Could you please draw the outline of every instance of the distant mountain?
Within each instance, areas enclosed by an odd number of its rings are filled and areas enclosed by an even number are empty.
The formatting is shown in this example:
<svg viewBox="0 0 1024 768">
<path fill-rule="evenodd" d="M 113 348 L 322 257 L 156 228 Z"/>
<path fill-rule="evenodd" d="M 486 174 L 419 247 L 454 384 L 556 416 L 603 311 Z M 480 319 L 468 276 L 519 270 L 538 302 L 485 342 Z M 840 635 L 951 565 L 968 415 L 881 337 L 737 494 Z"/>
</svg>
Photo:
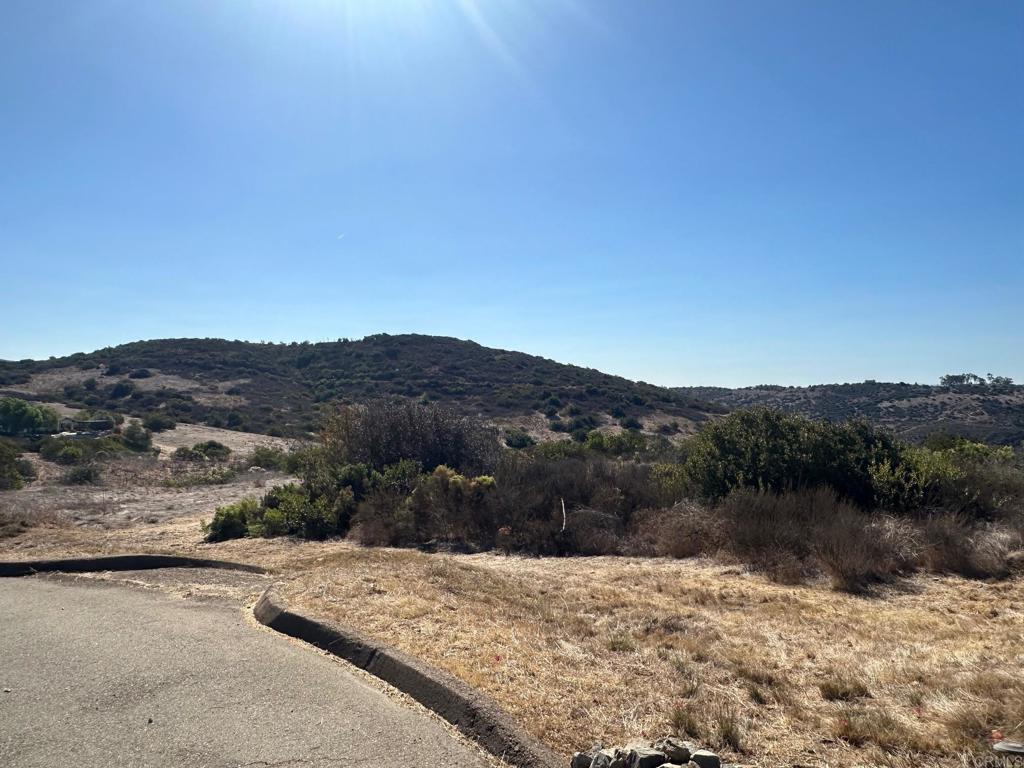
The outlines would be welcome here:
<svg viewBox="0 0 1024 768">
<path fill-rule="evenodd" d="M 937 386 L 901 383 L 867 382 L 855 384 L 833 384 L 798 387 L 763 386 L 738 389 L 707 387 L 674 388 L 682 396 L 718 402 L 731 409 L 765 406 L 813 418 L 837 421 L 860 417 L 893 431 L 905 440 L 916 442 L 935 432 L 949 432 L 989 442 L 1016 445 L 1024 441 L 1024 386 L 1014 385 L 961 384 L 952 386 Z"/>
<path fill-rule="evenodd" d="M 322 343 L 265 344 L 215 339 L 175 339 L 144 341 L 43 361 L 0 362 L 0 391 L 38 400 L 60 402 L 76 407 L 113 410 L 139 416 L 160 411 L 180 420 L 283 435 L 299 435 L 315 429 L 320 414 L 329 404 L 395 396 L 447 403 L 500 424 L 520 426 L 538 438 L 599 427 L 619 428 L 619 423 L 669 434 L 693 432 L 698 424 L 726 409 L 672 390 L 518 352 L 504 351 L 448 337 L 380 334 L 359 340 Z"/>
</svg>

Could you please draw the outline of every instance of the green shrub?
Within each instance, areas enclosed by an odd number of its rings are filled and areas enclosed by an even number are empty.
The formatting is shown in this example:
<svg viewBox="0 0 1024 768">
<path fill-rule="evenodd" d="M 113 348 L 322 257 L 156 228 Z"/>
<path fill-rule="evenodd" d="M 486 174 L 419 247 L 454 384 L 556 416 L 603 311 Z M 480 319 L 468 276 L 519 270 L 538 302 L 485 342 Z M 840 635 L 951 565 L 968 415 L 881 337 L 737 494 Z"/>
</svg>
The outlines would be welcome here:
<svg viewBox="0 0 1024 768">
<path fill-rule="evenodd" d="M 132 422 L 124 431 L 122 437 L 125 446 L 131 450 L 138 452 L 145 452 L 150 450 L 152 446 L 152 436 L 150 432 L 137 422 Z"/>
<path fill-rule="evenodd" d="M 827 485 L 842 497 L 863 508 L 873 508 L 876 503 L 876 467 L 888 465 L 902 472 L 904 454 L 899 443 L 891 436 L 863 422 L 836 424 L 815 421 L 766 409 L 735 412 L 706 426 L 689 445 L 687 471 L 699 493 L 710 500 L 722 499 L 736 488 L 751 488 L 778 493 L 787 490 Z"/>
<path fill-rule="evenodd" d="M 178 461 L 195 462 L 203 462 L 207 460 L 216 461 L 226 460 L 230 455 L 231 451 L 228 447 L 213 440 L 195 444 L 191 447 L 181 446 L 173 451 L 172 458 Z"/>
<path fill-rule="evenodd" d="M 132 370 L 128 375 L 130 379 L 142 379 L 149 378 L 153 376 L 152 372 L 149 369 L 143 368 Z"/>
<path fill-rule="evenodd" d="M 268 446 L 258 446 L 249 453 L 245 460 L 247 466 L 254 466 L 269 470 L 284 471 L 288 468 L 288 454 L 280 448 Z"/>
<path fill-rule="evenodd" d="M 184 446 L 176 448 L 171 457 L 176 461 L 197 462 L 203 462 L 206 458 L 204 454 L 190 447 Z"/>
<path fill-rule="evenodd" d="M 85 452 L 81 446 L 72 444 L 64 444 L 55 456 L 55 461 L 60 464 L 67 465 L 71 465 L 80 464 L 85 458 Z"/>
<path fill-rule="evenodd" d="M 60 483 L 67 485 L 98 485 L 102 483 L 101 473 L 98 467 L 94 464 L 89 463 L 75 466 L 70 469 L 61 476 Z"/>
<path fill-rule="evenodd" d="M 21 488 L 25 477 L 19 467 L 18 451 L 6 442 L 0 441 L 0 490 L 15 490 Z"/>
<path fill-rule="evenodd" d="M 505 445 L 510 448 L 515 449 L 521 449 L 529 447 L 537 442 L 527 433 L 520 429 L 507 429 L 505 432 Z"/>
<path fill-rule="evenodd" d="M 289 533 L 288 523 L 284 511 L 280 509 L 265 509 L 259 526 L 255 531 L 249 530 L 254 535 L 270 538 L 285 535 Z"/>
<path fill-rule="evenodd" d="M 15 469 L 20 476 L 22 480 L 28 482 L 36 480 L 38 476 L 36 469 L 32 462 L 25 458 L 17 458 L 14 463 L 15 465 Z"/>
<path fill-rule="evenodd" d="M 973 518 L 991 518 L 1024 500 L 1024 473 L 1014 452 L 1008 447 L 994 447 L 962 439 L 951 442 L 943 441 L 939 444 L 948 446 L 939 449 L 903 447 L 899 463 L 886 462 L 875 465 L 870 469 L 878 503 L 886 509 L 903 513 L 940 508 Z"/>
<path fill-rule="evenodd" d="M 588 434 L 585 444 L 587 448 L 611 456 L 629 456 L 638 458 L 651 448 L 651 441 L 641 432 L 633 430 L 629 430 L 619 433 L 604 433 L 597 431 L 593 431 Z"/>
<path fill-rule="evenodd" d="M 238 473 L 234 468 L 227 466 L 216 466 L 209 468 L 204 468 L 196 472 L 192 472 L 184 475 L 176 475 L 164 482 L 164 486 L 172 488 L 185 488 L 206 485 L 221 485 L 229 483 L 237 477 Z"/>
<path fill-rule="evenodd" d="M 342 489 L 330 500 L 323 496 L 312 499 L 303 488 L 293 483 L 271 489 L 264 497 L 260 510 L 253 519 L 258 524 L 250 531 L 251 535 L 272 536 L 290 534 L 297 534 L 309 539 L 321 539 L 344 532 L 354 504 L 351 489 Z"/>
<path fill-rule="evenodd" d="M 115 435 L 109 435 L 104 437 L 94 438 L 46 438 L 39 445 L 39 456 L 44 459 L 66 465 L 78 464 L 89 461 L 101 461 L 122 454 L 127 450 L 122 437 Z"/>
<path fill-rule="evenodd" d="M 115 399 L 122 399 L 131 395 L 135 390 L 135 384 L 127 380 L 122 380 L 112 387 L 109 394 L 110 398 Z"/>
<path fill-rule="evenodd" d="M 202 455 L 208 459 L 216 461 L 226 460 L 231 453 L 231 449 L 220 442 L 213 440 L 203 442 L 193 445 L 192 450 Z"/>
<path fill-rule="evenodd" d="M 532 458 L 542 461 L 557 461 L 572 458 L 582 458 L 586 456 L 585 446 L 568 440 L 558 440 L 556 441 L 539 443 L 529 452 Z"/>
<path fill-rule="evenodd" d="M 176 427 L 176 421 L 172 418 L 164 414 L 154 413 L 145 417 L 142 422 L 143 427 L 155 433 L 173 429 Z"/>
<path fill-rule="evenodd" d="M 690 495 L 692 489 L 689 476 L 684 465 L 663 462 L 652 464 L 650 468 L 650 481 L 653 493 L 656 498 L 656 505 L 660 507 L 667 507 L 681 501 Z"/>
<path fill-rule="evenodd" d="M 212 521 L 204 526 L 207 541 L 215 542 L 244 537 L 248 534 L 250 522 L 255 522 L 259 517 L 260 506 L 256 499 L 249 497 L 235 503 L 220 507 L 216 509 Z"/>
</svg>

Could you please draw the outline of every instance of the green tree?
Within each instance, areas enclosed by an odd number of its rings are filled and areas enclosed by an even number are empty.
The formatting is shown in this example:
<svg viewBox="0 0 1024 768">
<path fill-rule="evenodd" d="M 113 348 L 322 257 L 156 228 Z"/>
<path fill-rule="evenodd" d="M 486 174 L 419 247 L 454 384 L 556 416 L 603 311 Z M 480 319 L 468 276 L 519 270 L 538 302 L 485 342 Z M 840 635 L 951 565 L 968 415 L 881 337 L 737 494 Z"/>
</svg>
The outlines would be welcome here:
<svg viewBox="0 0 1024 768">
<path fill-rule="evenodd" d="M 36 434 L 46 432 L 55 432 L 59 421 L 56 411 L 48 407 L 34 404 L 21 399 L 10 397 L 0 398 L 0 433 L 11 435 L 28 434 Z"/>
<path fill-rule="evenodd" d="M 705 427 L 690 445 L 686 466 L 689 477 L 702 496 L 715 500 L 723 498 L 735 488 L 748 487 L 777 493 L 788 490 L 826 485 L 831 487 L 841 496 L 867 509 L 877 503 L 871 468 L 884 464 L 899 468 L 904 462 L 904 448 L 894 437 L 859 420 L 838 424 L 814 421 L 765 408 L 736 412 Z"/>
<path fill-rule="evenodd" d="M 23 483 L 23 479 L 18 466 L 18 453 L 13 447 L 4 442 L 0 442 L 0 490 L 15 490 L 21 488 Z"/>
</svg>

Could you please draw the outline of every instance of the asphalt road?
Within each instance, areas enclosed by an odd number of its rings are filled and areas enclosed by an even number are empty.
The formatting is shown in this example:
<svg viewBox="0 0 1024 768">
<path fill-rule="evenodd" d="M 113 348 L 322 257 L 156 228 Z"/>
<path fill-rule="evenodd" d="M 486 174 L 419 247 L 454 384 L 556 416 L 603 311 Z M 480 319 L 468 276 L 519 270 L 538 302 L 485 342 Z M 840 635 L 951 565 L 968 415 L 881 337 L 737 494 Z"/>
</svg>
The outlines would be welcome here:
<svg viewBox="0 0 1024 768">
<path fill-rule="evenodd" d="M 250 625 L 236 606 L 182 600 L 126 587 L 77 585 L 29 578 L 0 580 L 0 766 L 7 768 L 130 768 L 184 766 L 191 768 L 325 766 L 461 766 L 483 768 L 486 764 L 475 750 L 450 735 L 441 725 L 364 682 L 339 663 L 280 635 Z"/>
</svg>

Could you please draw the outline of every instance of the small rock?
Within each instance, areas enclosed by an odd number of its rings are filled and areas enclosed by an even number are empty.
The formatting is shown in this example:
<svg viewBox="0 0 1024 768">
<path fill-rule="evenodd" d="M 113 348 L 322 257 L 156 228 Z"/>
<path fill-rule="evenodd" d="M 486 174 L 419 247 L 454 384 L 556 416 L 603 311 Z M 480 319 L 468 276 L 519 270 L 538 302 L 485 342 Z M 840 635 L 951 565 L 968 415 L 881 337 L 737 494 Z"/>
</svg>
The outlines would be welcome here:
<svg viewBox="0 0 1024 768">
<path fill-rule="evenodd" d="M 659 750 L 641 747 L 631 751 L 629 763 L 630 768 L 658 768 L 668 761 L 666 754 Z"/>
<path fill-rule="evenodd" d="M 571 757 L 570 768 L 590 768 L 593 760 L 593 754 L 582 752 L 577 752 Z"/>
<path fill-rule="evenodd" d="M 707 750 L 700 749 L 692 753 L 690 757 L 691 762 L 700 768 L 721 768 L 721 760 L 718 755 Z"/>
<path fill-rule="evenodd" d="M 664 752 L 668 761 L 682 765 L 686 765 L 689 761 L 692 752 L 695 751 L 695 747 L 688 742 L 670 736 L 656 741 L 651 744 L 651 747 Z"/>
<path fill-rule="evenodd" d="M 614 760 L 614 753 L 608 750 L 599 750 L 594 756 L 589 768 L 611 768 Z"/>
<path fill-rule="evenodd" d="M 5 693 L 11 693 L 12 691 L 12 689 L 8 688 L 4 688 L 3 691 Z"/>
</svg>

